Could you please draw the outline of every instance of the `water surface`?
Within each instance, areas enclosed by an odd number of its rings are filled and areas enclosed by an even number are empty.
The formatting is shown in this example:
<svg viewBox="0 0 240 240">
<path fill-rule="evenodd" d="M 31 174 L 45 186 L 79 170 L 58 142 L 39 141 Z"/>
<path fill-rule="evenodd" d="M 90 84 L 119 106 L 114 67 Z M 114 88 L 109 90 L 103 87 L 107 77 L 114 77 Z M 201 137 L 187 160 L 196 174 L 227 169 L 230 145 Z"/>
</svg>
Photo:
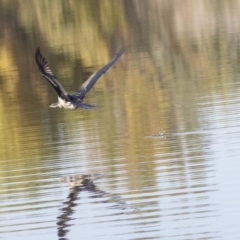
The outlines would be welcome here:
<svg viewBox="0 0 240 240">
<path fill-rule="evenodd" d="M 236 0 L 230 1 L 140 1 L 76 1 L 3 1 L 0 5 L 0 173 L 1 218 L 0 239 L 119 239 L 176 239 L 180 240 L 195 239 L 239 239 L 240 165 L 239 159 L 240 153 L 240 107 L 239 37 L 240 21 L 240 2 Z M 95 71 L 108 62 L 121 47 L 126 47 L 125 53 L 97 83 L 84 99 L 86 103 L 101 105 L 100 109 L 70 111 L 62 109 L 53 109 L 48 106 L 57 101 L 57 96 L 52 87 L 38 72 L 34 54 L 38 45 L 55 74 L 69 93 L 73 92 Z"/>
</svg>

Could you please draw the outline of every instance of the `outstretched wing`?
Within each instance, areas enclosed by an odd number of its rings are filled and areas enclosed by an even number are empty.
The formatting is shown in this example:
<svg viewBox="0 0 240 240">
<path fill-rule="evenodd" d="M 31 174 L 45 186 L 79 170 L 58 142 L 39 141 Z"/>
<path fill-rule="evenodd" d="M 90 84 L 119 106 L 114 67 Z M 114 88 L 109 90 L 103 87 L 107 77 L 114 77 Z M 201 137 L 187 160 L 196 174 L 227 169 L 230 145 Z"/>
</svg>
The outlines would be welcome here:
<svg viewBox="0 0 240 240">
<path fill-rule="evenodd" d="M 92 74 L 83 84 L 75 93 L 74 93 L 70 95 L 78 99 L 83 100 L 83 97 L 84 99 L 86 93 L 91 89 L 96 82 L 102 75 L 103 74 L 113 65 L 124 52 L 125 50 L 123 47 L 112 59 L 111 61 L 104 66 L 99 70 Z"/>
<path fill-rule="evenodd" d="M 60 97 L 64 99 L 68 99 L 68 95 L 67 93 L 60 83 L 53 74 L 47 62 L 42 55 L 40 51 L 39 46 L 36 51 L 35 56 L 36 62 L 39 68 L 39 70 L 42 74 L 50 83 L 52 85 L 59 96 Z"/>
</svg>

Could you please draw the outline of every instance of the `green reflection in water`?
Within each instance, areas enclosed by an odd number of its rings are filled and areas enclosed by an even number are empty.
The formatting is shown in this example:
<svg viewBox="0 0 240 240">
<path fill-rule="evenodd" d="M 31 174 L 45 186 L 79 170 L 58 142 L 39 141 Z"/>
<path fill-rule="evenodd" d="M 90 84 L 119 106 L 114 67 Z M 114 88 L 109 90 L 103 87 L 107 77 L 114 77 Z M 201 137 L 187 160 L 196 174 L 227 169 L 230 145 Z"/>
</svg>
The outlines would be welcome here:
<svg viewBox="0 0 240 240">
<path fill-rule="evenodd" d="M 6 170 L 1 173 L 6 175 L 12 168 L 24 165 L 24 169 L 33 163 L 41 165 L 45 156 L 53 155 L 57 149 L 46 147 L 60 138 L 59 124 L 67 123 L 65 131 L 71 142 L 78 141 L 79 135 L 75 135 L 76 125 L 86 123 L 83 144 L 93 141 L 100 155 L 107 159 L 108 172 L 117 171 L 114 159 L 120 159 L 127 176 L 132 181 L 128 184 L 134 188 L 144 184 L 139 180 L 143 175 L 151 184 L 155 184 L 155 167 L 156 153 L 169 153 L 172 146 L 170 142 L 157 143 L 144 137 L 162 129 L 177 132 L 183 129 L 189 131 L 199 128 L 197 105 L 199 98 L 216 92 L 220 83 L 223 96 L 227 89 L 227 84 L 236 81 L 235 75 L 239 73 L 233 62 L 239 63 L 239 35 L 239 13 L 234 1 L 226 1 L 220 5 L 213 1 L 193 1 L 178 1 L 175 5 L 168 1 L 96 1 L 36 1 L 0 1 L 1 28 L 3 32 L 0 44 L 0 87 L 1 145 L 0 149 L 1 167 Z M 48 109 L 48 105 L 56 99 L 55 94 L 47 82 L 39 76 L 34 59 L 34 53 L 37 46 L 41 46 L 51 67 L 68 91 L 74 91 L 91 73 L 107 62 L 116 50 L 123 46 L 127 46 L 127 51 L 123 59 L 100 80 L 88 97 L 92 103 L 103 104 L 103 109 L 93 112 L 80 111 L 76 112 L 55 111 Z M 181 150 L 189 147 L 178 141 L 174 142 L 174 148 L 178 150 L 181 157 Z M 96 158 L 95 152 L 87 151 L 89 159 Z M 226 14 L 225 8 L 232 14 Z M 56 148 L 63 148 L 60 144 Z"/>
</svg>

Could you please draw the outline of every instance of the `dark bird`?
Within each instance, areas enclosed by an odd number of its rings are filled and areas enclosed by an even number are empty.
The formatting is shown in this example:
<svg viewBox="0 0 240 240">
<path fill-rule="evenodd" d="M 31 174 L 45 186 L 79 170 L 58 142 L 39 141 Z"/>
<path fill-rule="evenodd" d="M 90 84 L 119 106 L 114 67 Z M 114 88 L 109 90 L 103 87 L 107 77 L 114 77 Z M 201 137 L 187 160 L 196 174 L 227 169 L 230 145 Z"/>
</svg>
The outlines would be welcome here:
<svg viewBox="0 0 240 240">
<path fill-rule="evenodd" d="M 96 82 L 118 59 L 123 53 L 125 49 L 122 49 L 104 66 L 99 70 L 92 74 L 82 85 L 76 92 L 72 94 L 68 94 L 57 79 L 53 74 L 47 62 L 42 55 L 40 51 L 39 46 L 36 51 L 35 56 L 36 62 L 42 75 L 48 80 L 58 94 L 58 102 L 56 103 L 51 104 L 50 107 L 55 108 L 59 107 L 60 108 L 70 109 L 83 108 L 87 109 L 96 107 L 96 106 L 83 103 L 83 98 L 84 100 L 85 95 L 93 86 Z"/>
</svg>

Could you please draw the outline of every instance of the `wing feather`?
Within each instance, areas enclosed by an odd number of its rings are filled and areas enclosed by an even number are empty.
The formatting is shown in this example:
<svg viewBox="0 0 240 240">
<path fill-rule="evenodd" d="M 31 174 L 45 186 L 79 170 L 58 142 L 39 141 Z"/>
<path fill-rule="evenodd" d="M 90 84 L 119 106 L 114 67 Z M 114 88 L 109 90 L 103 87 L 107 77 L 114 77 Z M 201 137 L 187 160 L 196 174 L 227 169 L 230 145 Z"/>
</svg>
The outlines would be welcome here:
<svg viewBox="0 0 240 240">
<path fill-rule="evenodd" d="M 53 75 L 52 71 L 49 66 L 47 62 L 43 56 L 42 55 L 40 51 L 39 46 L 36 51 L 35 56 L 36 62 L 39 68 L 39 70 L 42 74 L 50 83 L 52 85 L 59 96 L 64 99 L 68 99 L 68 95 L 67 93 L 55 76 Z"/>
<path fill-rule="evenodd" d="M 107 64 L 97 71 L 90 76 L 82 85 L 75 93 L 71 94 L 71 96 L 75 97 L 81 100 L 85 97 L 85 95 L 93 86 L 96 82 L 111 66 L 119 59 L 126 49 L 122 48 Z"/>
</svg>

